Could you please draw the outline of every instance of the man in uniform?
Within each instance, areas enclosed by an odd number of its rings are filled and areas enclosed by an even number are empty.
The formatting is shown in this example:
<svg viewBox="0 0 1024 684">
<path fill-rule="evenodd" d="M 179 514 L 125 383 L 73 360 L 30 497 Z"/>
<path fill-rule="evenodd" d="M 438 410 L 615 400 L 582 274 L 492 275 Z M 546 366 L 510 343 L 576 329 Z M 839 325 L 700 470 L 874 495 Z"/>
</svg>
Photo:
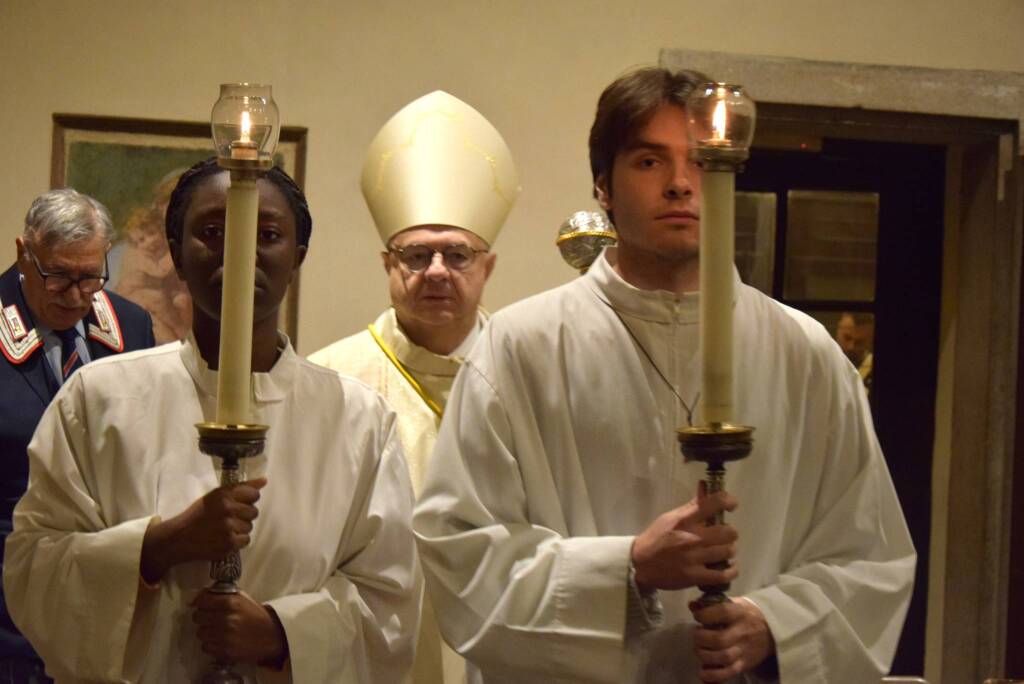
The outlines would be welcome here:
<svg viewBox="0 0 1024 684">
<path fill-rule="evenodd" d="M 108 211 L 101 203 L 70 188 L 47 191 L 34 200 L 26 216 L 23 234 L 16 238 L 17 261 L 0 276 L 0 344 L 4 358 L 0 362 L 0 450 L 3 459 L 0 468 L 0 545 L 11 531 L 13 507 L 26 489 L 28 474 L 26 448 L 42 414 L 62 384 L 86 362 L 123 352 L 154 346 L 151 316 L 138 306 L 103 288 L 108 278 L 106 256 L 114 236 Z M 37 656 L 12 623 L 0 593 L 0 682 L 41 680 L 43 668 Z"/>
<path fill-rule="evenodd" d="M 422 589 L 409 522 L 413 494 L 390 410 L 377 394 L 355 381 L 300 359 L 276 325 L 282 300 L 307 251 L 312 224 L 304 195 L 288 176 L 275 167 L 260 181 L 252 356 L 252 415 L 254 423 L 270 425 L 263 454 L 245 460 L 250 480 L 221 487 L 213 459 L 198 451 L 195 424 L 214 419 L 217 396 L 227 172 L 209 159 L 191 168 L 178 182 L 167 211 L 167 235 L 175 266 L 193 298 L 193 328 L 187 340 L 91 364 L 74 375 L 45 413 L 30 447 L 30 486 L 15 511 L 4 576 L 12 616 L 43 656 L 48 670 L 59 681 L 134 681 L 157 684 L 197 681 L 214 658 L 234 664 L 247 681 L 362 684 L 402 681 L 411 666 Z M 208 593 L 209 561 L 222 559 L 230 550 L 240 550 L 244 571 L 234 595 Z"/>
<path fill-rule="evenodd" d="M 479 305 L 486 284 L 497 258 L 490 250 L 520 189 L 512 157 L 499 132 L 473 108 L 447 93 L 436 91 L 409 103 L 384 125 L 371 144 L 362 173 L 362 190 L 385 248 L 382 257 L 392 304 L 367 330 L 337 342 L 309 356 L 312 361 L 360 379 L 379 391 L 398 412 L 398 431 L 405 450 L 415 491 L 419 493 L 424 471 L 435 442 L 438 427 L 456 372 L 482 330 L 485 316 Z M 424 684 L 464 682 L 465 662 L 441 643 L 429 604 L 425 606 L 413 681 Z"/>
<path fill-rule="evenodd" d="M 686 98 L 704 77 L 649 67 L 613 81 L 600 98 L 589 144 L 596 196 L 618 230 L 618 247 L 607 247 L 583 278 L 506 308 L 492 318 L 456 380 L 413 522 L 431 598 L 445 639 L 479 669 L 485 682 L 826 682 L 877 682 L 891 662 L 910 596 L 916 557 L 873 428 L 861 380 L 822 325 L 738 283 L 734 302 L 736 423 L 756 427 L 753 452 L 728 468 L 731 493 L 703 494 L 701 464 L 684 465 L 675 433 L 699 410 L 700 371 L 698 306 L 701 170 L 688 156 Z M 698 586 L 732 582 L 733 602 L 700 608 Z M 708 526 L 706 521 L 724 510 L 734 510 L 727 524 Z M 706 567 L 731 560 L 724 570 Z"/>
</svg>

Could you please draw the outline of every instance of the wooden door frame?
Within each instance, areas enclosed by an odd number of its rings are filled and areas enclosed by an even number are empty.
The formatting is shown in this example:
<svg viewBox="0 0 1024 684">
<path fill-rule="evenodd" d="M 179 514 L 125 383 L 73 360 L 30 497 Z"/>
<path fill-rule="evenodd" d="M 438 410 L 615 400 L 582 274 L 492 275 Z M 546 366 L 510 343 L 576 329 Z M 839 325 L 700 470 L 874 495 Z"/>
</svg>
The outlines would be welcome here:
<svg viewBox="0 0 1024 684">
<path fill-rule="evenodd" d="M 942 145 L 947 149 L 946 215 L 933 477 L 932 523 L 925 675 L 932 684 L 977 681 L 1004 673 L 1014 655 L 1007 651 L 1008 633 L 1020 641 L 1024 634 L 1019 615 L 1024 614 L 1024 591 L 1009 586 L 1011 549 L 1024 545 L 1024 530 L 1012 528 L 1013 479 L 1024 480 L 1023 465 L 1014 473 L 1014 459 L 1020 462 L 1017 420 L 1024 415 L 1018 390 L 1024 323 L 1021 318 L 1022 192 L 1019 128 L 1024 112 L 1024 75 L 803 61 L 664 49 L 659 62 L 670 68 L 692 68 L 748 87 L 758 102 L 758 134 L 761 145 L 788 145 L 802 138 L 828 137 Z M 921 89 L 925 82 L 938 86 Z"/>
</svg>

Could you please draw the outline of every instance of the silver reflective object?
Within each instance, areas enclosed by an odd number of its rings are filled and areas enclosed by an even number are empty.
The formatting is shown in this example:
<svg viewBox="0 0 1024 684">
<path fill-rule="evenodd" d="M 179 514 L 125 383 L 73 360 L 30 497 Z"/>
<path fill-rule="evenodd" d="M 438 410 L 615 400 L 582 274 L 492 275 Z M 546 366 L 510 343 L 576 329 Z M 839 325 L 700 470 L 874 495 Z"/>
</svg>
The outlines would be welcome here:
<svg viewBox="0 0 1024 684">
<path fill-rule="evenodd" d="M 564 260 L 572 267 L 584 273 L 596 259 L 605 246 L 615 244 L 617 240 L 615 229 L 602 213 L 591 211 L 576 211 L 560 226 L 556 243 Z"/>
</svg>

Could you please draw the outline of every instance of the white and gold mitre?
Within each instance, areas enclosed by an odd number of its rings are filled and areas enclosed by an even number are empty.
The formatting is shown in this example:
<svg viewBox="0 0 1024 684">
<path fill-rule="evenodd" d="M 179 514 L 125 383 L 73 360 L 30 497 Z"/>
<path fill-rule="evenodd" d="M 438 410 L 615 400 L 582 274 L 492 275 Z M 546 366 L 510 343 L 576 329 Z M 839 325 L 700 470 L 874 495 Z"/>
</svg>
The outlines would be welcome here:
<svg viewBox="0 0 1024 684">
<path fill-rule="evenodd" d="M 474 233 L 492 246 L 520 190 L 517 172 L 509 149 L 498 130 L 475 109 L 449 94 L 439 90 L 411 102 L 393 116 L 381 129 L 370 145 L 362 173 L 361 185 L 363 194 L 382 240 L 386 244 L 396 233 L 420 225 L 444 225 L 458 227 Z"/>
</svg>

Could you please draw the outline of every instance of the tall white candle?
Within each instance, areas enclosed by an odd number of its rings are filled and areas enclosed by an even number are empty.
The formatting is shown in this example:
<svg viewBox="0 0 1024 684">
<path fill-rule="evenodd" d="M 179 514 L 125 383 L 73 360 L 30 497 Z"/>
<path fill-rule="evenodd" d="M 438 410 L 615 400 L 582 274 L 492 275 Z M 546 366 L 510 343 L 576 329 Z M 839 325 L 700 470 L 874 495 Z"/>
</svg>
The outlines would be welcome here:
<svg viewBox="0 0 1024 684">
<path fill-rule="evenodd" d="M 224 271 L 222 297 L 217 408 L 217 422 L 228 424 L 251 424 L 250 397 L 254 288 L 259 196 L 255 180 L 232 179 L 227 195 L 224 255 Z"/>
<path fill-rule="evenodd" d="M 702 352 L 702 387 L 701 402 L 704 422 L 711 425 L 731 422 L 733 413 L 733 310 L 734 206 L 735 174 L 730 171 L 706 171 L 703 175 L 703 188 L 701 205 L 700 260 L 700 341 Z"/>
</svg>

